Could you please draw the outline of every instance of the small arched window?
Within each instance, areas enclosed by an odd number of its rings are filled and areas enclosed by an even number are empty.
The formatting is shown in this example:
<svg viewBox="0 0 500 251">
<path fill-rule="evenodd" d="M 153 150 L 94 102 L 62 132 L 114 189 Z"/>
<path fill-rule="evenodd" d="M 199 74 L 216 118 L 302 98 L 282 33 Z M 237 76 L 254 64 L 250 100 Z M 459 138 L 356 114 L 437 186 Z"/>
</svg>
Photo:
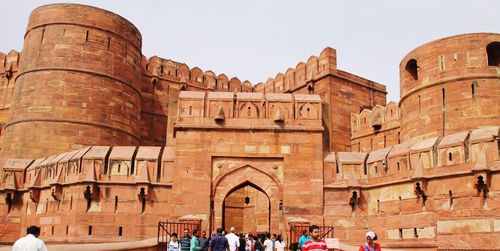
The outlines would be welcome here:
<svg viewBox="0 0 500 251">
<path fill-rule="evenodd" d="M 488 65 L 491 66 L 500 66 L 500 42 L 491 42 L 493 43 L 488 44 L 486 48 L 487 52 L 488 60 Z"/>
<path fill-rule="evenodd" d="M 405 69 L 408 74 L 409 72 L 409 74 L 414 80 L 418 80 L 418 68 L 417 61 L 414 59 L 410 59 L 407 63 Z"/>
</svg>

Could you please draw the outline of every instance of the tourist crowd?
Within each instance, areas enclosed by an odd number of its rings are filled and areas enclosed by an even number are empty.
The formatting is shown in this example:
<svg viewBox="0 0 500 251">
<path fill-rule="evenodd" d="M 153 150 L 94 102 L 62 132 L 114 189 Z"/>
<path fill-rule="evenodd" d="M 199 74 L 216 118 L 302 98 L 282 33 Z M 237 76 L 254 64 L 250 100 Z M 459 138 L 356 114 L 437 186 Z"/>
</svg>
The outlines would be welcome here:
<svg viewBox="0 0 500 251">
<path fill-rule="evenodd" d="M 184 234 L 179 240 L 176 232 L 171 234 L 171 240 L 168 245 L 167 251 L 208 251 L 210 248 L 210 251 L 285 251 L 287 247 L 285 242 L 280 234 L 271 234 L 267 232 L 263 234 L 259 234 L 237 233 L 234 227 L 231 227 L 230 232 L 227 234 L 219 227 L 209 240 L 206 235 L 206 231 L 202 231 L 200 236 L 199 230 L 193 230 L 191 236 L 188 228 L 184 230 Z M 309 231 L 304 230 L 297 242 L 290 245 L 289 249 L 293 251 L 324 251 L 328 249 L 325 240 L 320 237 L 318 226 L 314 225 L 309 227 Z M 380 245 L 374 242 L 377 238 L 376 234 L 369 230 L 366 234 L 366 243 L 360 246 L 359 251 L 381 251 Z"/>
<path fill-rule="evenodd" d="M 237 233 L 235 228 L 232 226 L 228 234 L 219 227 L 209 240 L 204 230 L 200 234 L 198 230 L 193 230 L 191 235 L 189 229 L 185 229 L 182 237 L 179 239 L 177 233 L 171 233 L 171 240 L 168 245 L 168 251 L 208 251 L 209 249 L 212 251 L 284 251 L 286 247 L 285 242 L 280 234 L 273 234 L 267 233 L 261 234 Z"/>
</svg>

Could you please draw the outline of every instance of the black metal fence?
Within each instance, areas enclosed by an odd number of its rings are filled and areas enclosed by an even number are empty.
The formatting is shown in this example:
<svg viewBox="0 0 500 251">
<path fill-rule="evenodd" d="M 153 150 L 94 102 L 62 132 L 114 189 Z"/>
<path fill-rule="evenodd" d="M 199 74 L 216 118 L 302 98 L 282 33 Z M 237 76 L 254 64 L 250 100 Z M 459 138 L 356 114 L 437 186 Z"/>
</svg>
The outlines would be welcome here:
<svg viewBox="0 0 500 251">
<path fill-rule="evenodd" d="M 166 250 L 167 246 L 170 241 L 172 233 L 176 233 L 180 239 L 183 235 L 185 229 L 188 229 L 190 234 L 196 229 L 201 231 L 201 220 L 172 220 L 170 221 L 160 221 L 158 224 L 158 232 L 157 236 L 158 250 Z"/>
<path fill-rule="evenodd" d="M 297 249 L 298 245 L 298 241 L 304 230 L 306 230 L 309 234 L 309 227 L 312 226 L 308 223 L 289 223 L 289 233 L 288 237 L 289 249 L 293 250 Z M 320 225 L 319 224 L 319 229 L 320 239 L 327 238 L 334 238 L 334 226 Z"/>
</svg>

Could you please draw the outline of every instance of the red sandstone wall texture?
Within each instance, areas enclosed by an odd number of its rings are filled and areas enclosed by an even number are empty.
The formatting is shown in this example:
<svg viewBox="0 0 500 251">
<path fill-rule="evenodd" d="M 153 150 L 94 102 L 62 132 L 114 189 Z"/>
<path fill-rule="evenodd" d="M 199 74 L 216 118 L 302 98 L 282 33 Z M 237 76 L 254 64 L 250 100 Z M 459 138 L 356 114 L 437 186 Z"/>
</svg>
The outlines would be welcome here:
<svg viewBox="0 0 500 251">
<path fill-rule="evenodd" d="M 323 102 L 323 125 L 326 129 L 324 133 L 324 148 L 333 151 L 347 151 L 351 149 L 351 125 L 344 122 L 350 119 L 351 113 L 358 113 L 365 108 L 369 109 L 379 105 L 386 105 L 385 97 L 386 95 L 385 86 L 352 74 L 337 69 L 336 52 L 333 48 L 326 48 L 321 52 L 319 57 L 312 56 L 308 59 L 307 63 L 301 62 L 293 69 L 288 69 L 285 74 L 279 72 L 275 78 L 269 78 L 265 84 L 257 84 L 254 88 L 255 92 L 275 93 L 286 93 L 319 94 Z"/>
<path fill-rule="evenodd" d="M 266 194 L 252 187 L 244 187 L 227 196 L 225 202 L 225 210 L 224 215 L 225 221 L 223 225 L 224 229 L 229 229 L 232 227 L 236 228 L 237 232 L 252 233 L 263 233 L 269 230 L 269 200 Z M 249 203 L 245 204 L 245 197 L 249 197 Z"/>
<path fill-rule="evenodd" d="M 19 68 L 8 120 L 3 135 L 3 156 L 32 158 L 93 144 L 136 145 L 140 143 L 140 128 L 141 92 L 140 86 L 141 52 L 141 36 L 138 30 L 129 22 L 115 14 L 100 9 L 77 5 L 48 5 L 35 9 L 31 15 L 25 38 L 24 48 L 21 57 L 22 63 Z"/>
<path fill-rule="evenodd" d="M 131 23 L 115 14 L 93 7 L 69 4 L 57 4 L 39 7 L 31 15 L 22 53 L 14 51 L 0 55 L 0 116 L 2 156 L 9 159 L 0 166 L 0 201 L 2 242 L 14 241 L 28 224 L 42 225 L 42 237 L 50 242 L 98 242 L 134 240 L 156 236 L 157 219 L 170 219 L 188 215 L 201 219 L 203 228 L 208 230 L 222 224 L 222 205 L 229 192 L 250 182 L 263 190 L 271 201 L 271 231 L 284 233 L 288 222 L 308 220 L 317 224 L 336 225 L 335 235 L 346 242 L 361 243 L 366 229 L 376 229 L 384 246 L 427 249 L 477 247 L 492 248 L 500 246 L 495 235 L 499 230 L 498 128 L 500 107 L 498 34 L 466 34 L 434 41 L 412 51 L 401 62 L 401 102 L 386 104 L 384 86 L 337 69 L 335 49 L 329 48 L 288 70 L 252 87 L 251 83 L 162 58 L 156 56 L 146 59 L 141 53 L 141 35 Z M 234 217 L 226 225 L 242 226 L 254 218 L 256 232 L 265 229 L 267 212 L 252 212 L 241 204 L 241 193 L 227 215 L 240 215 L 243 209 L 245 217 Z M 478 176 L 483 177 L 488 193 L 479 190 Z M 427 196 L 425 203 L 416 188 L 417 181 Z M 126 147 L 117 145 L 150 145 L 167 147 Z M 360 196 L 351 204 L 353 191 Z M 98 144 L 107 146 L 83 147 Z"/>
<path fill-rule="evenodd" d="M 500 124 L 500 95 L 498 66 L 489 65 L 487 46 L 500 40 L 500 34 L 484 33 L 462 35 L 440 39 L 423 45 L 410 52 L 402 61 L 400 65 L 401 87 L 401 132 L 402 142 L 417 137 L 421 138 L 451 134 L 456 132 L 481 126 Z"/>
<path fill-rule="evenodd" d="M 363 109 L 360 114 L 355 113 L 351 114 L 351 151 L 366 152 L 378 150 L 401 143 L 400 136 L 400 111 L 397 103 L 392 102 L 385 106 L 375 106 L 372 110 L 368 109 Z"/>
<path fill-rule="evenodd" d="M 219 92 L 226 91 L 253 92 L 252 84 L 248 81 L 241 82 L 238 78 L 234 77 L 230 79 L 224 74 L 217 75 L 213 72 L 209 70 L 203 72 L 200 68 L 196 67 L 191 69 L 185 64 L 153 56 L 147 60 L 144 58 L 142 64 L 143 72 L 142 91 L 141 134 L 141 145 L 158 145 L 173 144 L 173 142 L 167 142 L 167 139 L 173 140 L 172 129 L 176 116 L 178 95 L 181 90 L 194 91 L 208 91 Z"/>
<path fill-rule="evenodd" d="M 0 125 L 2 132 L 5 125 L 7 123 L 10 105 L 12 99 L 12 95 L 14 90 L 14 83 L 16 78 L 18 74 L 18 70 L 20 59 L 20 53 L 16 51 L 12 50 L 8 54 L 4 54 L 0 52 Z"/>
<path fill-rule="evenodd" d="M 246 92 L 259 91 L 262 84 L 252 87 L 251 83 L 234 77 L 230 79 L 224 74 L 217 75 L 211 71 L 203 71 L 197 67 L 191 69 L 185 64 L 153 56 L 147 60 L 140 54 L 141 36 L 134 26 L 120 17 L 104 10 L 80 5 L 48 5 L 36 9 L 32 14 L 26 35 L 21 70 L 18 78 L 16 62 L 12 70 L 14 75 L 9 86 L 3 79 L 3 97 L 6 136 L 2 138 L 4 155 L 14 156 L 35 157 L 94 144 L 120 145 L 135 144 L 159 146 L 172 143 L 173 138 L 171 128 L 174 120 L 179 90 L 237 91 Z M 378 84 L 336 69 L 336 51 L 327 47 L 318 57 L 312 55 L 306 63 L 299 63 L 295 69 L 288 69 L 285 74 L 279 73 L 275 79 L 269 79 L 265 84 L 267 92 L 319 93 L 325 103 L 325 136 L 324 145 L 332 150 L 346 150 L 350 149 L 349 128 L 342 121 L 363 108 L 385 103 L 385 88 Z M 21 140 L 20 131 L 30 131 L 34 127 L 46 128 L 30 138 L 27 134 Z M 22 83 L 35 82 L 36 96 L 25 95 L 27 87 Z M 4 59 L 4 76 L 10 73 L 13 55 Z M 82 16 L 74 17 L 69 14 L 76 10 L 83 12 Z M 80 95 L 75 92 L 83 89 L 93 95 Z M 48 136 L 55 134 L 61 137 L 56 140 Z M 75 88 L 74 95 L 62 94 L 71 92 L 71 88 Z M 10 110 L 11 117 L 6 116 L 11 105 L 14 109 Z M 35 145 L 26 148 L 27 141 Z M 346 97 L 352 99 L 345 104 Z M 68 133 L 76 130 L 79 134 Z M 332 102 L 342 104 L 333 106 Z M 94 18 L 102 21 L 93 22 Z"/>
<path fill-rule="evenodd" d="M 346 152 L 329 153 L 325 158 L 324 174 L 325 190 L 325 223 L 336 225 L 335 234 L 341 239 L 362 241 L 364 228 L 373 229 L 378 233 L 380 241 L 387 247 L 433 249 L 459 248 L 468 247 L 494 248 L 499 245 L 497 236 L 498 212 L 498 196 L 493 190 L 498 189 L 498 184 L 493 184 L 498 178 L 498 142 L 499 126 L 493 126 L 452 134 L 441 138 L 437 137 L 421 140 L 416 140 L 390 146 L 387 148 L 366 153 Z M 486 181 L 489 191 L 486 195 L 479 190 L 479 175 Z M 358 198 L 353 208 L 350 204 L 353 192 L 357 192 Z M 417 192 L 417 181 L 425 195 L 425 203 L 422 194 Z"/>
</svg>

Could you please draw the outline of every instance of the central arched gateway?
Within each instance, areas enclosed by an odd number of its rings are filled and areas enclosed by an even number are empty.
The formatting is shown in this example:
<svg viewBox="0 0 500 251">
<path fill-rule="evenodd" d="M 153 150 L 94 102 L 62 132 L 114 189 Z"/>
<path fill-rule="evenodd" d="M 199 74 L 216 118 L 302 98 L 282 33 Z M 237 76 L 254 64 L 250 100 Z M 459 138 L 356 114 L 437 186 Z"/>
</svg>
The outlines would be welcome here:
<svg viewBox="0 0 500 251">
<path fill-rule="evenodd" d="M 223 203 L 222 220 L 222 228 L 227 230 L 231 227 L 235 227 L 239 232 L 250 233 L 255 233 L 270 232 L 271 214 L 271 205 L 269 197 L 260 187 L 250 182 L 246 182 L 230 190 Z"/>
<path fill-rule="evenodd" d="M 212 192 L 213 210 L 211 217 L 211 221 L 212 229 L 223 226 L 224 213 L 224 204 L 226 197 L 235 191 L 244 187 L 249 186 L 261 192 L 267 196 L 269 203 L 269 227 L 268 231 L 275 233 L 284 231 L 284 220 L 280 204 L 282 203 L 283 193 L 281 183 L 278 177 L 271 173 L 267 173 L 263 170 L 257 167 L 250 165 L 245 165 L 238 167 L 226 170 L 222 170 L 220 174 L 214 179 Z M 227 228 L 231 226 L 224 226 Z"/>
</svg>

